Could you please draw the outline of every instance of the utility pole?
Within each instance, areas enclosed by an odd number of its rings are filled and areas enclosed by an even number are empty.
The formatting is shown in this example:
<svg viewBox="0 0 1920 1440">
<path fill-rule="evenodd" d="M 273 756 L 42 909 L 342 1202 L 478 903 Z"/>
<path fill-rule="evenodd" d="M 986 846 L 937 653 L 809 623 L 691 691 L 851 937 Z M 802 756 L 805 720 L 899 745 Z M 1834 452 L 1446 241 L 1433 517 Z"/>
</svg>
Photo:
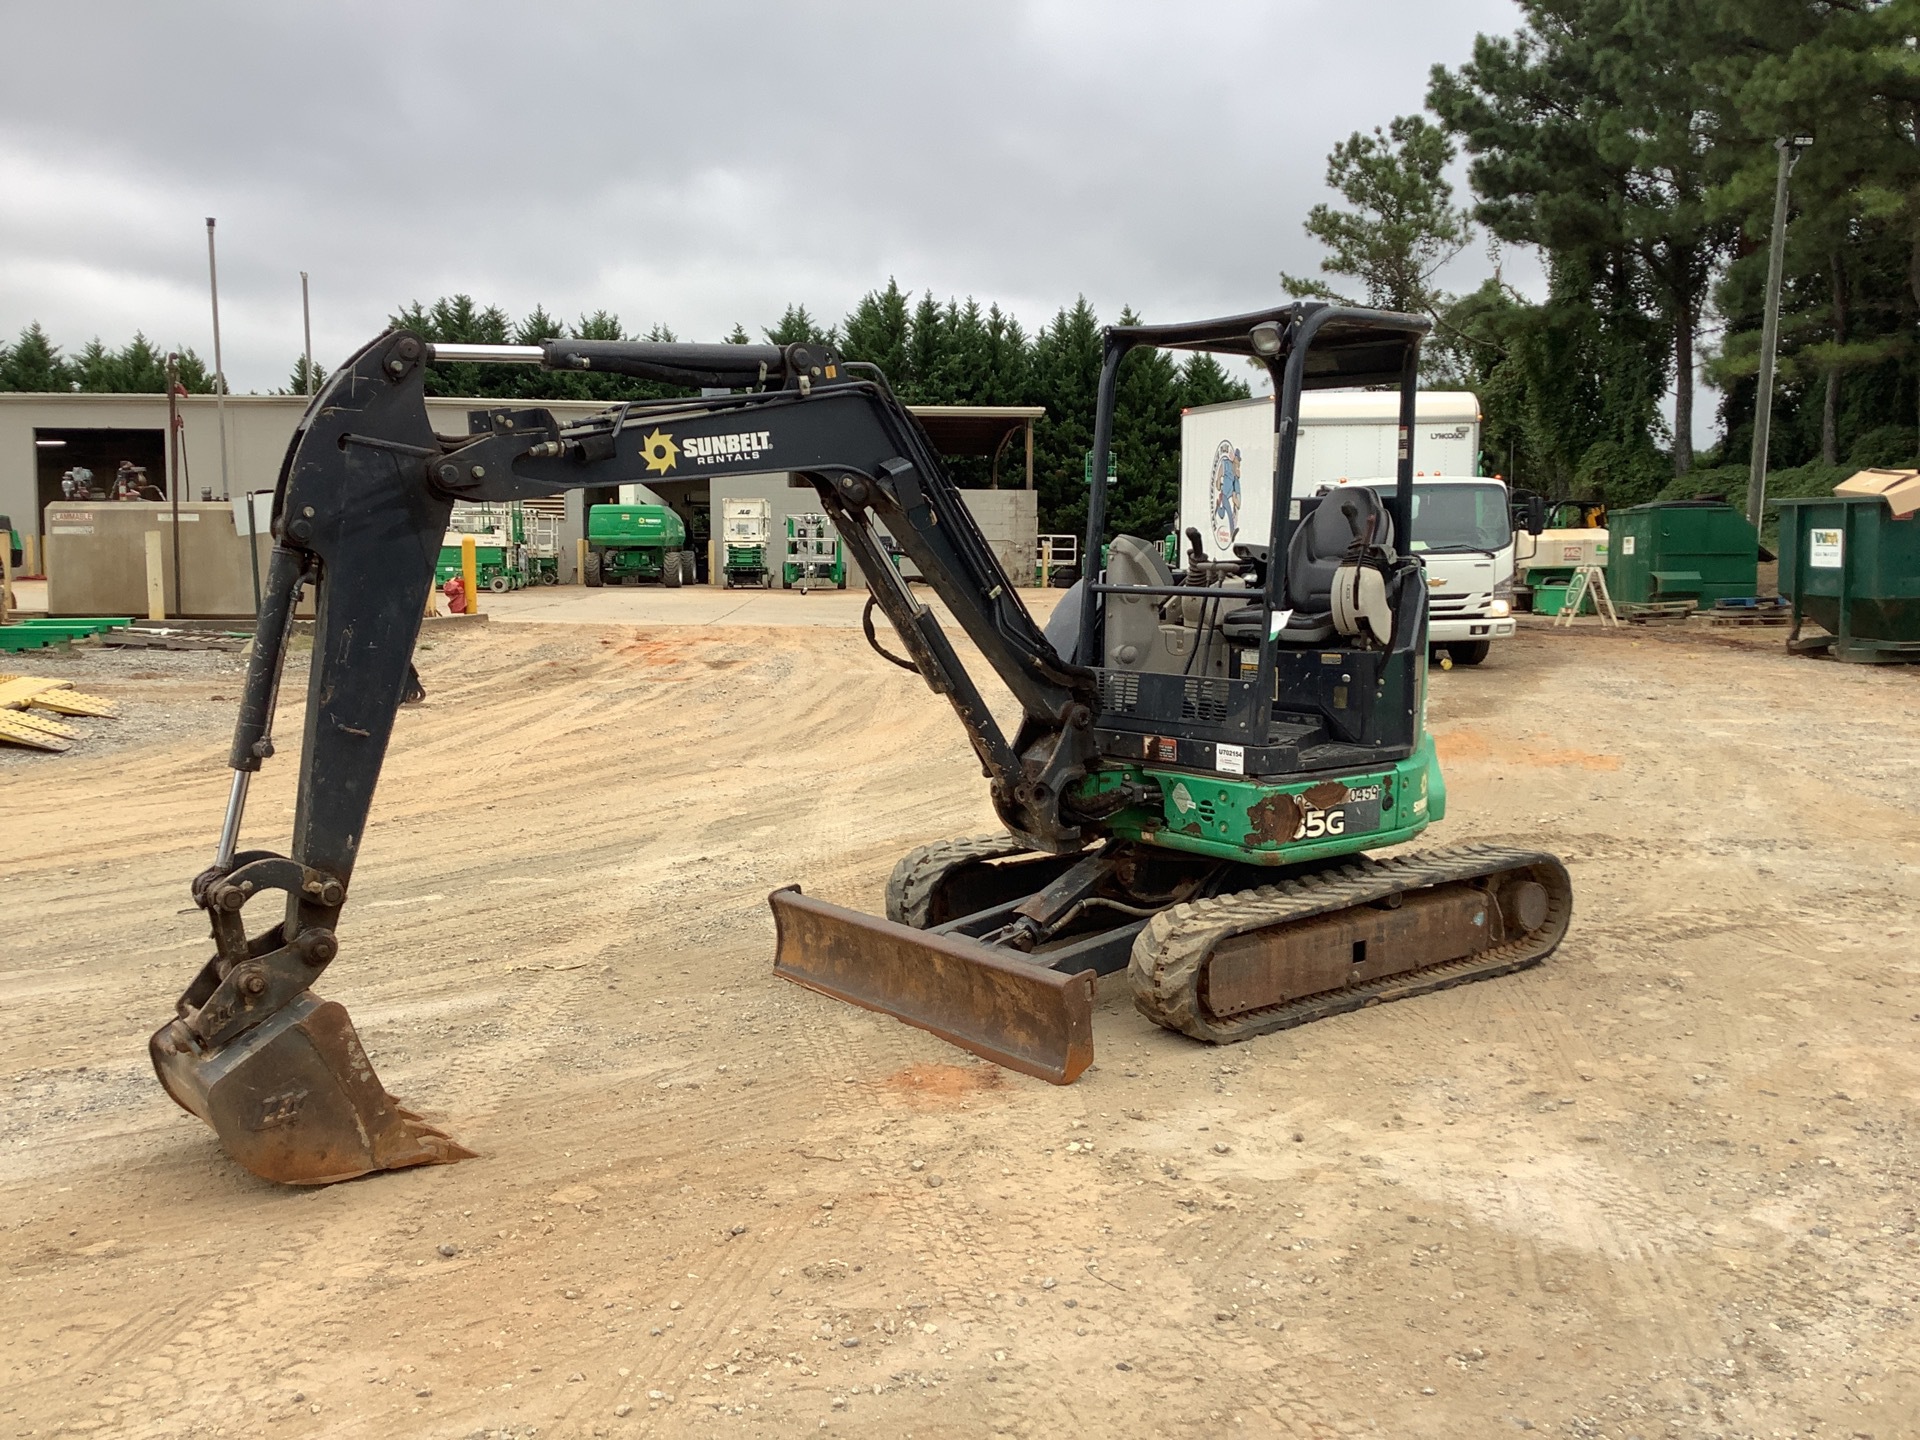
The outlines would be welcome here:
<svg viewBox="0 0 1920 1440">
<path fill-rule="evenodd" d="M 222 360 L 217 283 L 217 266 L 215 252 L 215 217 L 208 217 L 206 221 L 209 256 L 210 290 L 211 294 L 215 368 L 215 388 L 220 447 L 222 490 L 222 499 L 230 499 L 229 462 L 229 449 L 224 404 L 227 389 Z"/>
<path fill-rule="evenodd" d="M 308 272 L 302 271 L 300 275 L 302 291 L 306 392 L 310 398 L 316 389 L 312 359 L 310 311 L 308 277 Z"/>
<path fill-rule="evenodd" d="M 173 615 L 177 617 L 184 613 L 182 597 L 183 578 L 181 560 L 180 484 L 180 448 L 182 440 L 178 407 L 178 355 L 170 352 L 166 358 L 166 379 L 169 417 L 166 453 L 169 464 L 168 493 L 171 502 L 174 591 Z"/>
<path fill-rule="evenodd" d="M 1761 525 L 1764 510 L 1771 414 L 1771 401 L 1777 346 L 1789 177 L 1801 153 L 1814 143 L 1810 135 L 1777 138 L 1774 144 L 1779 156 L 1765 295 L 1761 351 L 1746 515 L 1757 531 Z"/>
</svg>

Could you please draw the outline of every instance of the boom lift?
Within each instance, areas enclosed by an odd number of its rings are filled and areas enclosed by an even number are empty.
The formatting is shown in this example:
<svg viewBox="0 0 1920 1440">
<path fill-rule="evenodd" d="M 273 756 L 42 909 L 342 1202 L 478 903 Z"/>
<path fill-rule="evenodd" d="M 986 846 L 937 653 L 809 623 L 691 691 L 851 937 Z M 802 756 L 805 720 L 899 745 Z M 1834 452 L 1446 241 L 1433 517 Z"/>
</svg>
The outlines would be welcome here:
<svg viewBox="0 0 1920 1440">
<path fill-rule="evenodd" d="M 1264 363 L 1277 395 L 1277 494 L 1289 495 L 1299 395 L 1333 386 L 1396 386 L 1402 401 L 1398 488 L 1276 508 L 1269 542 L 1171 571 L 1157 546 L 1114 540 L 1106 569 L 1065 596 L 1044 633 L 1018 599 L 921 429 L 873 369 L 815 347 L 550 340 L 536 347 L 430 345 L 408 332 L 387 333 L 352 358 L 315 396 L 289 448 L 275 496 L 275 545 L 229 765 L 235 772 L 216 860 L 193 884 L 217 951 L 150 1041 L 167 1091 L 258 1175 L 299 1184 L 466 1157 L 469 1152 L 398 1105 L 376 1078 L 344 1010 L 311 986 L 337 953 L 336 928 L 407 675 L 434 559 L 454 502 L 543 496 L 642 476 L 670 496 L 675 485 L 784 469 L 811 485 L 870 589 L 867 635 L 884 656 L 917 671 L 957 712 L 988 780 L 1003 834 L 912 851 L 895 867 L 885 919 L 775 891 L 776 973 L 902 1018 L 993 1060 L 1063 1084 L 1090 1064 L 1095 976 L 1126 969 L 1138 1009 L 1159 1023 L 1216 1044 L 1538 963 L 1564 935 L 1572 904 L 1565 868 L 1552 855 L 1503 847 L 1470 847 L 1376 861 L 1360 852 L 1414 838 L 1445 810 L 1443 784 L 1425 726 L 1426 599 L 1421 563 L 1395 548 L 1410 515 L 1414 381 L 1426 320 L 1310 302 L 1194 324 L 1109 330 L 1099 385 L 1094 474 L 1111 447 L 1116 380 L 1128 350 L 1141 346 L 1235 353 Z M 423 404 L 429 362 L 537 363 L 555 369 L 619 373 L 705 390 L 563 424 L 539 408 L 476 411 L 468 434 L 437 437 Z M 274 752 L 269 730 L 293 608 L 307 585 L 318 590 L 312 666 L 289 856 L 239 848 L 250 775 Z M 1022 713 L 1010 736 L 998 724 L 929 607 L 898 576 L 877 526 L 882 523 L 1016 699 Z M 250 937 L 242 909 L 265 892 L 284 908 L 277 924 Z M 1091 487 L 1087 554 L 1105 537 L 1104 487 Z M 893 625 L 908 658 L 886 655 L 871 624 L 875 608 Z"/>
</svg>

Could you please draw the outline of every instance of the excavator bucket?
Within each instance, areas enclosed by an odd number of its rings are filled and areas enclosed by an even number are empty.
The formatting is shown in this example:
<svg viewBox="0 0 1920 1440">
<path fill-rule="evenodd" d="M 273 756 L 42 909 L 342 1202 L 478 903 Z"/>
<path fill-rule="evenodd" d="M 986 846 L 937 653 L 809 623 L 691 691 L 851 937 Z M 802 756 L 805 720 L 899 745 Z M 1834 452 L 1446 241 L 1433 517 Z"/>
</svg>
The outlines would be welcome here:
<svg viewBox="0 0 1920 1440">
<path fill-rule="evenodd" d="M 327 1184 L 376 1171 L 455 1162 L 474 1154 L 400 1105 L 380 1084 L 343 1006 L 306 991 L 266 1020 L 223 1045 L 203 1049 L 183 1019 L 170 1022 L 151 1037 L 149 1049 L 158 1077 L 178 1104 L 208 1123 L 235 1161 L 265 1179 L 292 1184 Z"/>
<path fill-rule="evenodd" d="M 895 1017 L 995 1063 L 1060 1085 L 1071 1084 L 1092 1062 L 1093 970 L 1067 974 L 961 936 L 923 931 L 804 896 L 795 886 L 769 896 L 778 931 L 774 973 L 808 988 Z"/>
</svg>

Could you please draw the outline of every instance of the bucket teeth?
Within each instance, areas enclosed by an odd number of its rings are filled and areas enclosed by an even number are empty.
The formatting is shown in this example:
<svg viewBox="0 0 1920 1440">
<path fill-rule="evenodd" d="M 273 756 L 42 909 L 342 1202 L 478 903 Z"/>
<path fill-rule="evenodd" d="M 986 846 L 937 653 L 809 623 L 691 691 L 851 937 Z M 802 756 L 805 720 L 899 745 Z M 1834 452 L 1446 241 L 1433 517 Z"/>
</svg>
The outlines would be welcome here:
<svg viewBox="0 0 1920 1440">
<path fill-rule="evenodd" d="M 176 1102 L 208 1123 L 235 1161 L 264 1179 L 293 1184 L 326 1184 L 378 1171 L 457 1162 L 475 1154 L 390 1096 L 377 1078 L 343 1006 L 317 998 L 309 990 L 253 1028 L 216 1049 L 202 1049 L 184 1020 L 173 1021 L 152 1036 L 149 1049 L 159 1078 Z"/>
</svg>

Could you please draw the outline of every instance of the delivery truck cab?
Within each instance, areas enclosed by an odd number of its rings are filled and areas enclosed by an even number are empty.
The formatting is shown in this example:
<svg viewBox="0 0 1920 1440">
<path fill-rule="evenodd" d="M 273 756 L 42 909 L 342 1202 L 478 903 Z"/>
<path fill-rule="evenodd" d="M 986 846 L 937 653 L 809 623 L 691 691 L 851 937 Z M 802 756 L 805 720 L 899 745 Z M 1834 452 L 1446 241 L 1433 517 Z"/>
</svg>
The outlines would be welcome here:
<svg viewBox="0 0 1920 1440">
<path fill-rule="evenodd" d="M 1421 556 L 1428 570 L 1431 645 L 1444 648 L 1455 663 L 1479 664 L 1495 640 L 1511 636 L 1515 548 L 1507 486 L 1497 477 L 1478 476 L 1481 412 L 1473 393 L 1428 391 L 1417 395 L 1413 447 L 1416 470 L 1412 543 L 1398 546 Z M 1236 542 L 1269 534 L 1275 464 L 1272 396 L 1187 409 L 1183 417 L 1179 531 L 1199 530 L 1208 558 L 1228 559 Z M 1299 502 L 1351 483 L 1392 488 L 1398 450 L 1399 396 L 1383 392 L 1325 391 L 1302 394 L 1292 493 L 1296 520 Z"/>
<path fill-rule="evenodd" d="M 1445 649 L 1453 663 L 1476 665 L 1486 659 L 1493 641 L 1513 635 L 1512 603 L 1515 569 L 1515 541 L 1507 486 L 1497 478 L 1415 474 L 1411 545 L 1399 545 L 1422 558 L 1429 588 L 1429 645 Z M 1365 485 L 1390 494 L 1397 482 L 1389 476 L 1339 480 L 1320 491 L 1329 494 L 1344 486 Z"/>
</svg>

